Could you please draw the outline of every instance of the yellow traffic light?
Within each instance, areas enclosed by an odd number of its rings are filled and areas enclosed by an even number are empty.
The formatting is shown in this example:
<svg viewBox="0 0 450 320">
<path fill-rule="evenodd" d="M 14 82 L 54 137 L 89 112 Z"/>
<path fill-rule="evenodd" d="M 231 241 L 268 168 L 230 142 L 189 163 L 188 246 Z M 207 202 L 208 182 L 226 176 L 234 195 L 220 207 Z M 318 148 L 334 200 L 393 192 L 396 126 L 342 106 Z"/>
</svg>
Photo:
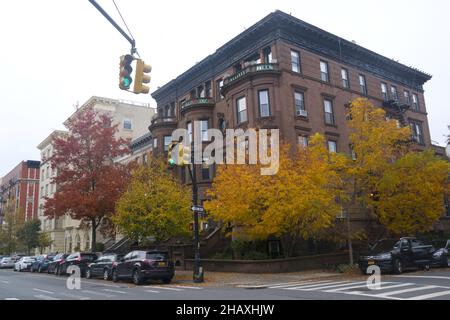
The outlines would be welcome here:
<svg viewBox="0 0 450 320">
<path fill-rule="evenodd" d="M 172 168 L 176 166 L 182 166 L 189 165 L 191 162 L 191 150 L 190 146 L 186 146 L 184 145 L 180 142 L 174 141 L 176 142 L 171 142 L 168 147 L 168 164 L 169 168 Z"/>
<path fill-rule="evenodd" d="M 189 145 L 187 146 L 183 144 L 182 144 L 179 149 L 179 159 L 180 165 L 184 166 L 185 165 L 189 165 L 191 162 L 191 148 Z"/>
<path fill-rule="evenodd" d="M 119 84 L 119 88 L 122 90 L 127 90 L 130 88 L 131 84 L 133 81 L 131 75 L 133 70 L 131 64 L 134 60 L 133 56 L 129 55 L 124 55 L 120 57 L 120 63 Z"/>
<path fill-rule="evenodd" d="M 136 94 L 144 93 L 145 94 L 149 93 L 150 89 L 148 86 L 144 85 L 145 84 L 150 83 L 151 77 L 147 74 L 151 72 L 152 68 L 150 65 L 146 65 L 145 62 L 140 59 L 137 59 L 136 65 L 136 69 L 135 82 L 133 92 Z"/>
</svg>

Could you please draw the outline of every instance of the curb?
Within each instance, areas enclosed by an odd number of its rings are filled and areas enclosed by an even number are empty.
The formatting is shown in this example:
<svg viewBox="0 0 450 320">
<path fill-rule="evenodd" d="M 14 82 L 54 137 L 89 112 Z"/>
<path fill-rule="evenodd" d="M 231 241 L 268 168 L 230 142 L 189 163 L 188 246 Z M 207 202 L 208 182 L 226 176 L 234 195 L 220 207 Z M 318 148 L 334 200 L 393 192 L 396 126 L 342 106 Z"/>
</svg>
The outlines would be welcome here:
<svg viewBox="0 0 450 320">
<path fill-rule="evenodd" d="M 304 283 L 311 282 L 316 280 L 331 279 L 340 278 L 340 275 L 334 275 L 332 276 L 327 276 L 311 278 L 302 279 L 297 281 L 293 280 L 289 282 L 283 283 L 271 283 L 258 285 L 244 284 L 240 284 L 233 286 L 237 288 L 252 290 L 259 289 L 265 289 L 272 286 L 285 285 L 287 285 L 295 283 L 306 282 Z"/>
</svg>

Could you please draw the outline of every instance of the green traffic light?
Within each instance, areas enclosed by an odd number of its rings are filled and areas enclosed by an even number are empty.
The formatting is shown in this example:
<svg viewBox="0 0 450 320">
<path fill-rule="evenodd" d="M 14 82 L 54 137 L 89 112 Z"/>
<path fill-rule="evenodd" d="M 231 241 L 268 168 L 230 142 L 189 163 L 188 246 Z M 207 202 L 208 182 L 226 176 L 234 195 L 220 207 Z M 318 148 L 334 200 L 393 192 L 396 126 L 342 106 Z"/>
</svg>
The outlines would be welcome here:
<svg viewBox="0 0 450 320">
<path fill-rule="evenodd" d="M 122 78 L 122 86 L 128 89 L 131 85 L 132 81 L 132 79 L 128 78 Z"/>
</svg>

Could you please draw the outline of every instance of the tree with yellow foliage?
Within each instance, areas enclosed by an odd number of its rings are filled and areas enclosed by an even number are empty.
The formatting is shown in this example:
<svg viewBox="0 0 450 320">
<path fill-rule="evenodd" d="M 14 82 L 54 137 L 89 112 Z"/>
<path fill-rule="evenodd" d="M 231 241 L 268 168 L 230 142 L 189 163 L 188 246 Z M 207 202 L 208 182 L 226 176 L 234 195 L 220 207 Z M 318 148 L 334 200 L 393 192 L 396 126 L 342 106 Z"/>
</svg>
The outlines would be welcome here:
<svg viewBox="0 0 450 320">
<path fill-rule="evenodd" d="M 211 216 L 217 220 L 232 224 L 237 237 L 246 237 L 253 240 L 264 239 L 271 235 L 280 236 L 285 255 L 290 256 L 299 240 L 310 238 L 331 226 L 340 211 L 340 207 L 336 201 L 338 191 L 335 187 L 339 177 L 333 169 L 333 163 L 339 155 L 331 154 L 326 150 L 324 137 L 316 133 L 311 139 L 309 147 L 300 149 L 292 153 L 289 145 L 282 145 L 280 152 L 280 162 L 278 174 L 270 176 L 261 176 L 259 165 L 226 165 L 220 166 L 211 188 L 208 193 L 212 200 L 205 202 L 205 208 Z"/>
<path fill-rule="evenodd" d="M 181 184 L 175 178 L 167 169 L 164 159 L 149 157 L 149 163 L 136 169 L 133 173 L 131 182 L 127 190 L 116 204 L 116 213 L 112 221 L 119 227 L 120 231 L 124 233 L 132 239 L 137 240 L 143 240 L 149 237 L 153 237 L 158 241 L 163 241 L 175 236 L 188 235 L 189 231 L 189 224 L 192 219 L 190 191 L 188 187 Z"/>
<path fill-rule="evenodd" d="M 353 264 L 353 252 L 352 239 L 360 235 L 362 230 L 353 230 L 351 220 L 352 212 L 361 212 L 361 209 L 369 209 L 373 194 L 376 190 L 380 180 L 386 170 L 401 156 L 407 152 L 409 142 L 411 138 L 411 133 L 409 127 L 399 127 L 396 120 L 387 119 L 385 111 L 372 105 L 367 99 L 358 98 L 351 103 L 349 111 L 347 124 L 350 130 L 349 138 L 353 154 L 343 166 L 338 168 L 342 176 L 342 180 L 340 200 L 346 213 L 347 238 L 350 260 L 350 264 Z"/>
<path fill-rule="evenodd" d="M 402 157 L 386 170 L 381 179 L 377 189 L 377 198 L 374 204 L 381 223 L 392 233 L 402 235 L 414 235 L 418 233 L 430 231 L 435 223 L 442 215 L 444 211 L 444 197 L 445 193 L 448 188 L 448 179 L 450 172 L 450 166 L 449 162 L 436 157 L 433 151 L 429 150 L 424 152 L 411 152 Z"/>
</svg>

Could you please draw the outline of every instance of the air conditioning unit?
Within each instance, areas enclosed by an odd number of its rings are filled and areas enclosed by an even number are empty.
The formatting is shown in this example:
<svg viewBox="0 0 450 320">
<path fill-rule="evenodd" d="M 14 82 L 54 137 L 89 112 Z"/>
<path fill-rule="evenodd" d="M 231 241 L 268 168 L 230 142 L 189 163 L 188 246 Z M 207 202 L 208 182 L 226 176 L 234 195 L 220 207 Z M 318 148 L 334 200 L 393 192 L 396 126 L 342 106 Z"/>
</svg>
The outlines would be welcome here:
<svg viewBox="0 0 450 320">
<path fill-rule="evenodd" d="M 307 117 L 308 116 L 308 112 L 305 110 L 297 110 L 296 112 L 297 116 Z"/>
</svg>

